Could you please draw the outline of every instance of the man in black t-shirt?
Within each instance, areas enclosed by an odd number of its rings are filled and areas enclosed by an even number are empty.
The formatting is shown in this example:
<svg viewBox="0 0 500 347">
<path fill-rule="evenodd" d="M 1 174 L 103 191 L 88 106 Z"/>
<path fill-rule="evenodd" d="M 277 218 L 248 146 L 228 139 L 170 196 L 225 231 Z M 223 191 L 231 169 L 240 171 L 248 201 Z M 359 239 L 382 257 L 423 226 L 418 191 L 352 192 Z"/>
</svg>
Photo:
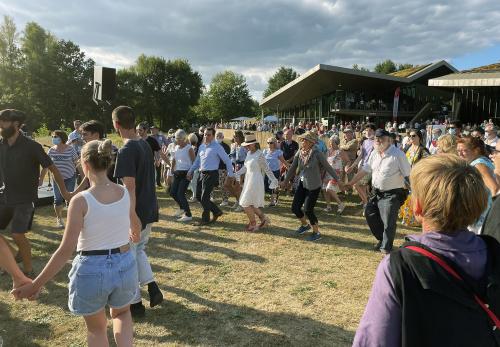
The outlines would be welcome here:
<svg viewBox="0 0 500 347">
<path fill-rule="evenodd" d="M 135 252 L 138 270 L 139 280 L 136 297 L 130 307 L 131 312 L 134 317 L 144 316 L 145 310 L 141 297 L 140 286 L 147 284 L 151 307 L 160 304 L 163 300 L 163 296 L 154 279 L 151 267 L 145 251 L 153 223 L 158 221 L 158 205 L 155 188 L 155 174 L 153 153 L 148 143 L 137 135 L 135 129 L 135 116 L 133 110 L 126 106 L 118 106 L 112 112 L 113 125 L 124 141 L 123 147 L 118 150 L 115 169 L 115 177 L 120 178 L 129 192 L 131 205 L 135 210 L 136 214 L 131 217 L 131 222 L 135 228 L 139 227 L 141 231 L 141 237 L 139 243 L 134 243 L 132 248 Z"/>
<path fill-rule="evenodd" d="M 34 212 L 34 203 L 38 198 L 38 190 L 40 175 L 40 166 L 47 168 L 51 171 L 63 197 L 68 201 L 72 198 L 67 191 L 62 177 L 50 158 L 45 152 L 40 144 L 24 136 L 20 131 L 26 117 L 23 112 L 12 109 L 0 110 L 0 134 L 2 138 L 0 142 L 0 229 L 5 229 L 10 223 L 12 237 L 19 249 L 16 259 L 23 261 L 23 271 L 30 277 L 34 276 L 32 264 L 31 249 L 30 243 L 25 234 L 30 230 Z"/>
</svg>

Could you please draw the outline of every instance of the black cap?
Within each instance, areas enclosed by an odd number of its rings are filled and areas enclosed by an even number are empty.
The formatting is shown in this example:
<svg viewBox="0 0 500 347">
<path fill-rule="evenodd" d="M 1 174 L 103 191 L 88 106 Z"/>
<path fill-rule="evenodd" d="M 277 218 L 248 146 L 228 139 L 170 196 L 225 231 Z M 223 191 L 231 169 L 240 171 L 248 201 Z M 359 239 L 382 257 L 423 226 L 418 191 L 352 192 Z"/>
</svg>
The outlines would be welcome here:
<svg viewBox="0 0 500 347">
<path fill-rule="evenodd" d="M 26 115 L 21 111 L 14 109 L 5 109 L 1 111 L 0 112 L 0 120 L 5 121 L 17 121 L 22 124 L 25 120 L 26 119 Z"/>
<path fill-rule="evenodd" d="M 383 129 L 377 129 L 375 132 L 375 137 L 378 137 L 391 136 L 389 132 Z"/>
</svg>

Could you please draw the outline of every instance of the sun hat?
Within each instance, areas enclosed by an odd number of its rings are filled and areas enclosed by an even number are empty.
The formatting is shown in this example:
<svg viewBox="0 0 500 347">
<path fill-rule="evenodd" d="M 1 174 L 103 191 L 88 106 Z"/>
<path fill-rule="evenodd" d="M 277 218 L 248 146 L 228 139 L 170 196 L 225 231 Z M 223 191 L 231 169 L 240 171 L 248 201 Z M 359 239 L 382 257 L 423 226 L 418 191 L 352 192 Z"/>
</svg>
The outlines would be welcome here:
<svg viewBox="0 0 500 347">
<path fill-rule="evenodd" d="M 240 145 L 245 146 L 247 146 L 252 144 L 256 144 L 257 142 L 255 134 L 251 133 L 245 135 L 245 141 Z"/>
<path fill-rule="evenodd" d="M 297 137 L 302 140 L 306 140 L 310 142 L 315 143 L 318 141 L 318 135 L 314 132 L 310 131 L 306 131 L 305 133 Z"/>
</svg>

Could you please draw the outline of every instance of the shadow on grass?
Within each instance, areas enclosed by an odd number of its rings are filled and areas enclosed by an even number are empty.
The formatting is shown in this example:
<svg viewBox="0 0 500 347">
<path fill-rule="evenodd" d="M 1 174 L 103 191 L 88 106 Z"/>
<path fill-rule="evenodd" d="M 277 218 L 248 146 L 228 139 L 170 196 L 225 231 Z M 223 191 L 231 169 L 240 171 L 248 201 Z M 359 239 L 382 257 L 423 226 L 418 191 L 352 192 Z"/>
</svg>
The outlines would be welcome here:
<svg viewBox="0 0 500 347">
<path fill-rule="evenodd" d="M 38 321 L 27 321 L 11 316 L 10 311 L 10 306 L 5 303 L 0 301 L 0 336 L 3 340 L 5 346 L 39 346 L 41 345 L 34 340 L 47 341 L 51 335 L 51 330 L 50 325 L 46 321 L 48 317 L 40 316 L 34 319 Z"/>
<path fill-rule="evenodd" d="M 195 345 L 220 346 L 236 345 L 241 346 L 269 346 L 282 345 L 313 346 L 347 346 L 352 344 L 354 333 L 338 327 L 313 320 L 307 317 L 303 317 L 288 313 L 268 312 L 248 307 L 212 301 L 185 290 L 168 286 L 164 286 L 164 290 L 174 294 L 196 305 L 203 306 L 203 309 L 197 311 L 179 303 L 169 301 L 159 310 L 150 315 L 147 320 L 148 324 L 162 326 L 169 330 L 169 334 L 152 336 L 136 334 L 136 338 L 148 340 L 152 343 L 175 343 Z"/>
</svg>

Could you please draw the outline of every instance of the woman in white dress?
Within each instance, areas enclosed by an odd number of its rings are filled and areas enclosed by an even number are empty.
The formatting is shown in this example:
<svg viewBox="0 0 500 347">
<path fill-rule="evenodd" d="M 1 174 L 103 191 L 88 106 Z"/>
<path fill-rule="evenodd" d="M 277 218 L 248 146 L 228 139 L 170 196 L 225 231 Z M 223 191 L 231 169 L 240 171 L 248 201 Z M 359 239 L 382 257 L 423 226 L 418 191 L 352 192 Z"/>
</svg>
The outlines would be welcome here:
<svg viewBox="0 0 500 347">
<path fill-rule="evenodd" d="M 254 134 L 249 134 L 245 136 L 245 142 L 242 143 L 248 150 L 244 165 L 241 169 L 236 172 L 237 177 L 245 174 L 245 178 L 243 188 L 240 197 L 239 203 L 243 208 L 249 220 L 246 231 L 256 231 L 269 225 L 270 221 L 268 217 L 259 209 L 264 207 L 265 200 L 264 179 L 264 172 L 270 182 L 269 189 L 274 189 L 278 187 L 278 181 L 270 169 L 264 156 L 261 150 Z M 257 226 L 255 215 L 259 217 L 261 223 Z"/>
</svg>

